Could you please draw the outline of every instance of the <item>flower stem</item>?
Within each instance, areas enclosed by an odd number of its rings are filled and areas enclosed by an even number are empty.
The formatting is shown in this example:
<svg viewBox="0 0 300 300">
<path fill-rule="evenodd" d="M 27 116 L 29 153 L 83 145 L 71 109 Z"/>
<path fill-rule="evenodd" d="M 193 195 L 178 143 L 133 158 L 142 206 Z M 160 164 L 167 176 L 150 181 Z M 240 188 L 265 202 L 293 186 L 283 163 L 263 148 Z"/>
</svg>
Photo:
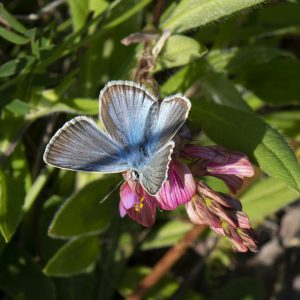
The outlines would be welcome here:
<svg viewBox="0 0 300 300">
<path fill-rule="evenodd" d="M 126 300 L 138 300 L 143 299 L 148 290 L 152 288 L 172 267 L 185 253 L 188 249 L 198 237 L 202 233 L 206 227 L 206 225 L 195 225 L 191 230 L 187 232 L 184 236 L 179 242 L 166 252 L 166 253 L 156 264 L 149 275 L 142 279 L 142 280 L 132 294 L 127 297 Z"/>
</svg>

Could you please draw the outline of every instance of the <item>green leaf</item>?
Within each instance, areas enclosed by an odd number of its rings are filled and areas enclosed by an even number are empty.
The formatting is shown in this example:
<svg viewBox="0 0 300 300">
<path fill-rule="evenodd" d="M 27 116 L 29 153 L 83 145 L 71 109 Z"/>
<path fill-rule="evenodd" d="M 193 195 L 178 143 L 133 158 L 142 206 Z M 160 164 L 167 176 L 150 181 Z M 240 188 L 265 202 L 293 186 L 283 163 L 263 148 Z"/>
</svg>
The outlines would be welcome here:
<svg viewBox="0 0 300 300">
<path fill-rule="evenodd" d="M 83 300 L 108 299 L 101 296 L 98 298 L 95 297 L 95 290 L 97 279 L 94 274 L 85 273 L 78 276 L 55 278 L 55 284 L 56 296 L 58 300 Z"/>
<path fill-rule="evenodd" d="M 212 67 L 216 72 L 223 73 L 229 73 L 230 75 L 234 75 L 239 74 L 239 72 L 243 73 L 244 69 L 251 68 L 253 65 L 258 64 L 269 63 L 275 59 L 282 58 L 296 59 L 295 55 L 290 52 L 275 48 L 275 47 L 255 45 L 256 46 L 235 47 L 228 49 L 217 48 L 210 51 L 208 56 L 208 60 Z"/>
<path fill-rule="evenodd" d="M 27 28 L 22 25 L 16 18 L 7 11 L 2 3 L 0 3 L 0 18 L 2 17 L 10 26 L 12 28 L 16 31 L 22 34 L 26 35 L 27 29 Z"/>
<path fill-rule="evenodd" d="M 269 124 L 273 125 L 277 128 L 278 128 L 286 135 L 295 139 L 300 140 L 300 110 L 295 110 L 291 111 L 280 111 L 267 114 L 264 118 Z"/>
<path fill-rule="evenodd" d="M 138 285 L 141 280 L 150 273 L 151 269 L 147 267 L 139 266 L 137 267 L 127 269 L 119 288 L 121 294 L 125 297 L 131 294 Z M 169 278 L 163 278 L 157 285 L 148 292 L 146 298 L 150 300 L 159 299 L 168 299 L 175 292 L 178 287 L 178 283 L 174 280 L 170 280 Z M 184 299 L 190 299 L 189 297 Z"/>
<path fill-rule="evenodd" d="M 293 152 L 283 137 L 274 129 L 253 113 L 249 113 L 233 109 L 228 107 L 205 102 L 193 103 L 191 115 L 193 121 L 202 125 L 204 131 L 213 141 L 226 147 L 244 152 L 253 160 L 257 162 L 264 171 L 271 176 L 279 179 L 286 183 L 291 188 L 300 191 L 300 167 Z"/>
<path fill-rule="evenodd" d="M 39 43 L 40 42 L 36 41 L 36 33 L 37 29 L 35 28 L 31 28 L 33 29 L 28 30 L 26 34 L 26 36 L 28 36 L 30 38 L 31 44 L 32 55 L 39 60 L 40 58 L 40 54 Z"/>
<path fill-rule="evenodd" d="M 99 107 L 99 103 L 98 99 L 92 99 L 78 98 L 74 98 L 76 99 L 71 99 L 67 101 L 65 101 L 70 108 L 75 110 L 79 112 L 79 113 L 91 115 L 97 115 L 98 113 Z"/>
<path fill-rule="evenodd" d="M 73 27 L 75 32 L 76 32 L 83 28 L 87 19 L 88 13 L 88 0 L 68 0 L 68 4 L 69 4 Z"/>
<path fill-rule="evenodd" d="M 96 261 L 100 251 L 99 246 L 99 242 L 97 237 L 91 236 L 93 237 L 83 237 L 78 239 L 72 240 L 59 249 L 55 255 L 50 259 L 44 269 L 45 274 L 49 276 L 70 276 L 85 272 L 89 270 Z"/>
<path fill-rule="evenodd" d="M 222 74 L 216 73 L 212 71 L 209 72 L 201 78 L 201 87 L 203 91 L 207 98 L 211 99 L 214 103 L 219 104 L 237 109 L 248 112 L 251 110 L 247 103 L 243 99 L 240 94 L 230 80 Z"/>
<path fill-rule="evenodd" d="M 8 201 L 7 196 L 7 184 L 4 173 L 0 170 L 0 213 L 1 219 L 0 226 L 1 232 L 3 236 L 6 236 L 5 231 L 5 230 L 1 224 L 4 223 L 3 220 L 3 216 L 5 219 L 5 205 L 7 202 Z"/>
<path fill-rule="evenodd" d="M 279 49 L 272 47 L 263 46 L 255 45 L 256 46 L 251 46 L 235 49 L 230 57 L 229 61 L 227 61 L 226 70 L 231 74 L 238 74 L 239 72 L 243 73 L 246 70 L 254 65 L 269 63 L 276 59 L 280 58 L 284 58 L 295 59 L 294 55 L 292 53 Z M 219 53 L 220 56 L 223 56 L 223 53 Z"/>
<path fill-rule="evenodd" d="M 257 223 L 262 222 L 264 218 L 271 215 L 297 199 L 298 197 L 297 193 L 289 189 L 287 189 L 285 184 L 273 178 L 265 178 L 253 184 L 240 198 L 243 205 L 243 210 L 247 213 L 250 218 L 251 222 Z"/>
<path fill-rule="evenodd" d="M 126 276 L 123 276 L 123 278 L 118 288 L 120 293 L 122 296 L 126 296 L 132 293 L 138 282 L 140 282 L 143 278 L 149 274 L 151 270 L 149 267 L 143 266 L 139 266 L 137 267 L 127 268 L 126 272 Z"/>
<path fill-rule="evenodd" d="M 104 28 L 105 29 L 107 29 L 115 27 L 122 23 L 137 13 L 152 1 L 153 0 L 142 0 L 138 1 L 132 0 L 129 0 L 125 1 L 120 1 L 115 3 L 119 3 L 114 7 L 113 8 L 111 14 L 105 23 Z"/>
<path fill-rule="evenodd" d="M 284 2 L 278 2 L 271 5 L 266 5 L 264 8 L 257 11 L 251 23 L 246 26 L 242 26 L 236 30 L 234 37 L 239 40 L 248 40 L 253 37 L 255 40 L 268 37 L 280 37 L 284 35 L 291 34 L 298 34 L 300 22 L 299 18 L 300 10 L 300 3 L 288 3 Z M 267 45 L 266 41 L 263 42 Z"/>
<path fill-rule="evenodd" d="M 67 99 L 63 100 L 59 103 L 48 101 L 43 101 L 42 105 L 39 105 L 39 107 L 31 110 L 26 116 L 27 120 L 32 120 L 51 114 L 59 112 L 63 112 L 75 114 L 93 115 L 97 115 L 99 107 L 98 100 L 94 99 L 88 99 L 83 98 L 78 99 Z"/>
<path fill-rule="evenodd" d="M 63 198 L 59 196 L 55 195 L 51 195 L 43 204 L 42 210 L 40 211 L 39 218 L 37 221 L 37 236 L 33 237 L 33 239 L 39 239 L 39 249 L 40 253 L 42 253 L 44 261 L 47 261 L 64 245 L 65 241 L 60 239 L 54 239 L 48 236 L 49 225 L 51 222 L 55 213 L 63 203 Z"/>
<path fill-rule="evenodd" d="M 177 93 L 184 93 L 196 82 L 200 80 L 206 74 L 210 71 L 209 65 L 202 59 L 200 59 L 184 67 L 177 72 L 164 83 L 161 87 L 161 92 L 162 96 L 165 96 Z"/>
<path fill-rule="evenodd" d="M 27 103 L 23 101 L 17 100 L 19 99 L 14 99 L 5 106 L 5 109 L 9 111 L 15 115 L 16 116 L 27 116 L 30 112 L 32 109 L 32 107 Z"/>
<path fill-rule="evenodd" d="M 176 8 L 168 18 L 162 22 L 161 27 L 164 29 L 168 29 L 174 32 L 181 32 L 195 28 L 217 20 L 221 18 L 232 14 L 236 12 L 250 7 L 258 4 L 264 2 L 264 0 L 242 0 L 244 1 L 236 0 L 225 1 L 223 0 L 182 0 L 177 6 Z"/>
<path fill-rule="evenodd" d="M 55 300 L 55 293 L 53 284 L 50 279 L 46 277 L 32 261 L 28 255 L 22 252 L 14 245 L 10 244 L 1 255 L 0 264 L 0 289 L 3 290 L 8 294 L 10 299 L 35 300 Z"/>
<path fill-rule="evenodd" d="M 113 188 L 116 184 L 115 177 L 105 176 L 103 179 L 92 182 L 81 189 L 72 196 L 64 203 L 56 214 L 49 228 L 49 234 L 51 237 L 64 238 L 78 237 L 88 235 L 94 235 L 103 232 L 108 226 L 112 218 L 113 209 L 118 209 L 112 198 L 101 204 L 98 203 L 109 193 L 109 188 Z"/>
<path fill-rule="evenodd" d="M 189 222 L 186 222 L 178 220 L 173 220 L 175 221 L 170 221 L 165 224 L 157 230 L 156 230 L 150 234 L 142 245 L 142 250 L 146 250 L 165 247 L 173 245 L 177 243 L 184 235 L 187 231 L 191 229 L 193 225 Z"/>
<path fill-rule="evenodd" d="M 275 3 L 275 5 L 270 5 L 259 11 L 257 18 L 257 23 L 269 31 L 271 27 L 272 28 L 292 27 L 296 25 L 300 25 L 299 15 L 300 13 L 300 4 L 298 0 L 298 3 L 287 3 L 283 2 Z"/>
<path fill-rule="evenodd" d="M 195 83 L 199 85 L 201 91 L 206 97 L 206 98 L 212 102 L 245 111 L 252 111 L 248 105 L 240 95 L 233 83 L 222 74 L 216 73 L 208 63 L 203 59 L 202 59 L 183 68 L 174 75 L 167 81 L 164 84 L 161 88 L 161 94 L 164 96 L 179 92 L 183 93 Z"/>
<path fill-rule="evenodd" d="M 136 60 L 136 48 L 139 46 L 127 47 L 120 44 L 120 40 L 131 33 L 139 31 L 142 17 L 142 13 L 140 10 L 136 15 L 129 18 L 112 30 L 110 29 L 105 30 L 105 33 L 89 41 L 89 45 L 84 53 L 80 57 L 79 67 L 80 69 L 78 84 L 78 93 L 75 97 L 79 95 L 83 98 L 94 97 L 99 93 L 99 88 L 105 84 L 107 80 L 118 79 L 128 79 L 128 75 L 135 66 Z M 118 4 L 126 5 L 132 1 L 123 1 Z M 97 34 L 98 29 L 95 29 L 95 34 Z M 96 35 L 90 35 L 94 37 Z"/>
<path fill-rule="evenodd" d="M 4 173 L 0 171 L 0 225 L 0 230 L 6 242 L 10 240 L 16 229 L 20 221 L 22 213 L 22 208 L 24 200 L 25 188 L 25 183 L 19 178 L 15 178 L 10 175 Z"/>
<path fill-rule="evenodd" d="M 89 0 L 89 10 L 93 12 L 94 13 L 93 16 L 97 16 L 99 15 L 107 9 L 109 5 L 108 0 Z"/>
<path fill-rule="evenodd" d="M 285 104 L 294 102 L 299 103 L 300 99 L 300 60 L 289 58 L 279 58 L 266 63 L 259 64 L 251 63 L 247 68 L 243 68 L 239 74 L 237 80 L 240 82 L 266 102 L 274 104 Z"/>
<path fill-rule="evenodd" d="M 13 153 L 8 157 L 6 159 L 5 165 L 0 172 L 2 190 L 5 191 L 0 197 L 0 230 L 6 242 L 8 242 L 16 230 L 22 217 L 22 209 L 27 188 L 30 186 L 30 175 L 28 171 L 27 162 L 23 146 L 21 142 L 16 143 L 16 147 Z M 11 147 L 12 143 L 23 128 L 26 128 L 27 124 L 23 122 L 22 118 L 17 118 L 7 111 L 3 111 L 1 120 L 0 121 L 0 137 L 1 135 L 0 151 L 5 152 Z"/>
<path fill-rule="evenodd" d="M 119 286 L 118 289 L 121 295 L 125 297 L 131 294 L 137 287 L 139 282 L 152 271 L 149 267 L 142 266 L 131 268 L 127 268 L 122 281 Z M 145 299 L 151 300 L 164 299 L 170 299 L 181 285 L 175 280 L 170 278 L 165 277 L 160 280 L 156 285 L 147 292 Z M 186 288 L 185 288 L 180 295 L 180 299 L 197 300 L 202 300 L 204 299 L 200 294 Z"/>
<path fill-rule="evenodd" d="M 40 173 L 31 186 L 26 195 L 23 207 L 24 212 L 27 212 L 32 206 L 43 188 L 47 182 L 50 176 L 54 170 L 54 168 L 49 167 L 51 168 L 46 167 L 44 171 L 40 172 Z"/>
<path fill-rule="evenodd" d="M 206 47 L 198 43 L 195 39 L 181 35 L 172 35 L 167 41 L 161 52 L 158 57 L 157 61 L 157 65 L 155 71 L 158 71 L 162 69 L 171 68 L 181 66 L 189 63 L 204 55 L 207 51 Z"/>
<path fill-rule="evenodd" d="M 211 300 L 220 300 L 218 299 L 227 300 L 235 299 L 242 300 L 263 300 L 266 296 L 266 292 L 264 284 L 262 280 L 254 277 L 253 278 L 249 277 L 242 277 L 240 278 L 231 280 L 222 287 L 218 289 L 212 296 Z"/>
<path fill-rule="evenodd" d="M 19 45 L 27 44 L 30 40 L 30 39 L 21 35 L 8 30 L 0 26 L 0 36 L 5 39 L 12 43 Z"/>
<path fill-rule="evenodd" d="M 23 70 L 26 67 L 30 66 L 34 62 L 34 58 L 32 56 L 28 56 L 23 58 L 11 60 L 12 61 L 7 62 L 0 66 L 0 77 L 8 77 L 16 74 Z"/>
<path fill-rule="evenodd" d="M 2 256 L 2 253 L 6 247 L 7 245 L 7 244 L 4 239 L 2 235 L 0 235 L 0 253 Z"/>
</svg>

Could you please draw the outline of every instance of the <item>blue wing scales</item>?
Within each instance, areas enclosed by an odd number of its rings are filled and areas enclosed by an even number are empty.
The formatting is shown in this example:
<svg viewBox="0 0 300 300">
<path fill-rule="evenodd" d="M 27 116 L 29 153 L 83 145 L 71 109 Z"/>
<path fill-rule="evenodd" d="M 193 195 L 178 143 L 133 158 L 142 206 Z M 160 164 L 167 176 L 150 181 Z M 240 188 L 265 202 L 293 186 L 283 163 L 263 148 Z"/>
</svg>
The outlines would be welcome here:
<svg viewBox="0 0 300 300">
<path fill-rule="evenodd" d="M 122 172 L 128 169 L 127 161 L 125 160 L 123 151 L 118 144 L 114 143 L 109 136 L 99 130 L 96 123 L 93 120 L 86 117 L 76 117 L 65 124 L 51 139 L 46 148 L 44 155 L 44 161 L 47 163 L 56 167 L 73 170 L 97 172 L 114 173 Z"/>
<path fill-rule="evenodd" d="M 149 159 L 146 165 L 143 166 L 141 170 L 139 170 L 139 180 L 144 189 L 151 195 L 156 195 L 159 191 L 163 184 L 167 178 L 168 174 L 168 167 L 171 160 L 171 155 L 172 155 L 175 144 L 173 141 L 169 141 L 163 148 L 158 151 L 152 156 Z"/>
<path fill-rule="evenodd" d="M 179 94 L 172 96 L 166 98 L 161 102 L 158 113 L 158 118 L 152 131 L 153 144 L 156 149 L 160 149 L 170 141 L 186 120 L 191 106 L 190 100 L 184 96 Z"/>
<path fill-rule="evenodd" d="M 145 144 L 150 136 L 152 128 L 156 121 L 157 110 L 158 104 L 157 99 L 147 92 L 143 86 L 133 82 L 127 81 L 110 81 L 100 93 L 99 97 L 100 111 L 100 117 L 109 135 L 121 145 L 127 145 L 133 148 Z"/>
</svg>

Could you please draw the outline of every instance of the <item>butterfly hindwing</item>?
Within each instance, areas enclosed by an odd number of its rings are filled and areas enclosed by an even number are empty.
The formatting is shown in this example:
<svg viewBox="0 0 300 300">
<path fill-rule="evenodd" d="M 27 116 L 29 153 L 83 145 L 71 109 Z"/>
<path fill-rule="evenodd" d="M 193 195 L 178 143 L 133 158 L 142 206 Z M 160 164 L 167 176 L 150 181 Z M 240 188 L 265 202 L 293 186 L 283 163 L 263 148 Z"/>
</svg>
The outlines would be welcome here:
<svg viewBox="0 0 300 300">
<path fill-rule="evenodd" d="M 139 172 L 139 180 L 144 189 L 151 195 L 156 195 L 159 191 L 163 184 L 167 178 L 168 174 L 168 167 L 171 160 L 171 157 L 175 144 L 173 141 L 169 141 L 163 148 L 158 151 L 152 156 L 149 159 L 147 163 Z"/>
<path fill-rule="evenodd" d="M 113 173 L 122 172 L 128 169 L 128 166 L 121 149 L 117 144 L 113 142 L 109 136 L 99 130 L 97 126 L 93 120 L 86 117 L 76 117 L 65 124 L 51 139 L 46 148 L 44 155 L 44 161 L 49 164 L 61 168 L 76 170 L 98 172 Z"/>
</svg>

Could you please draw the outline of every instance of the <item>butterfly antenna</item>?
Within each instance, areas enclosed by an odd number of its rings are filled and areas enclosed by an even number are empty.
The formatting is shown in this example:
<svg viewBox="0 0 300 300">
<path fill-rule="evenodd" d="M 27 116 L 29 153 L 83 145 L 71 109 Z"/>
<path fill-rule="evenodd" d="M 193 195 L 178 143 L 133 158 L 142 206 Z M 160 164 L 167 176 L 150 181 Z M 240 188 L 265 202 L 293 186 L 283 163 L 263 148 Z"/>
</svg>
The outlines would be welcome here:
<svg viewBox="0 0 300 300">
<path fill-rule="evenodd" d="M 122 183 L 127 182 L 133 177 L 131 175 L 126 179 L 127 180 L 123 179 L 114 187 L 112 191 L 109 192 L 103 199 L 99 201 L 99 204 L 101 204 L 106 201 L 109 196 L 119 187 Z"/>
<path fill-rule="evenodd" d="M 123 179 L 107 194 L 102 200 L 99 201 L 99 205 L 100 204 L 104 203 L 113 192 L 124 182 L 126 181 Z"/>
</svg>

